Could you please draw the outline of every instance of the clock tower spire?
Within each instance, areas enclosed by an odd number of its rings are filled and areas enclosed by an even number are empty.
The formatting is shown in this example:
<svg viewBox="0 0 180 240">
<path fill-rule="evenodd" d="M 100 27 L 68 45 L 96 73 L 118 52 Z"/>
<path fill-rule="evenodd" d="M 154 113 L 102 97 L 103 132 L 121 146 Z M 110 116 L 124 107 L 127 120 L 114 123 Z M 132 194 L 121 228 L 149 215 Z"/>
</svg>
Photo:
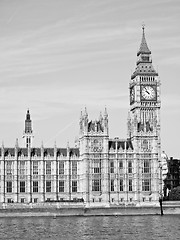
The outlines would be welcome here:
<svg viewBox="0 0 180 240">
<path fill-rule="evenodd" d="M 142 38 L 141 42 L 140 47 L 137 53 L 137 58 L 136 67 L 134 72 L 131 77 L 129 85 L 130 93 L 130 110 L 128 124 L 128 134 L 133 144 L 134 149 L 137 154 L 138 169 L 139 173 L 138 179 L 140 179 L 139 188 L 141 188 L 143 195 L 143 191 L 149 190 L 153 195 L 153 199 L 159 199 L 159 177 L 157 173 L 160 159 L 161 156 L 160 141 L 160 81 L 158 77 L 158 74 L 155 70 L 152 64 L 151 52 L 147 44 L 145 36 L 145 28 L 143 24 L 142 31 Z"/>
</svg>

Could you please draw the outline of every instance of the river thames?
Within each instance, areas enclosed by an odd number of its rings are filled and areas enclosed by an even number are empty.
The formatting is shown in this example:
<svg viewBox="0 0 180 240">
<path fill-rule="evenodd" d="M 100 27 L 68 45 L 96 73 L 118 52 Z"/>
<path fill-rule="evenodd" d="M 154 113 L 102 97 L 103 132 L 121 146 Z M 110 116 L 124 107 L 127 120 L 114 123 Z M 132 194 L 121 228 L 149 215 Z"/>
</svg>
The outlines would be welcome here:
<svg viewBox="0 0 180 240">
<path fill-rule="evenodd" d="M 31 217 L 23 218 L 25 217 L 13 218 L 0 218 L 0 239 L 9 239 L 19 240 L 21 239 L 36 240 L 53 239 L 51 240 L 61 239 L 72 240 L 70 239 L 85 240 L 93 239 L 112 240 L 148 240 L 152 239 L 154 240 L 158 239 L 167 240 L 171 239 L 173 240 L 180 239 L 180 215 L 148 216 L 124 216 L 92 217 L 59 217 L 55 218 L 51 217 Z"/>
</svg>

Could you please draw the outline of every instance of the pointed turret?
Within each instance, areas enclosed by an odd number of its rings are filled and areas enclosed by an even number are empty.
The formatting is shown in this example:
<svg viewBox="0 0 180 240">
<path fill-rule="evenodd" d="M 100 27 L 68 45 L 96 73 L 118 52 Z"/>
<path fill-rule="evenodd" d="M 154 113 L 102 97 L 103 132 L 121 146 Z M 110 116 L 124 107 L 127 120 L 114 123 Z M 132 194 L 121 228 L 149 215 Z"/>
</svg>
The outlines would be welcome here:
<svg viewBox="0 0 180 240">
<path fill-rule="evenodd" d="M 143 24 L 142 31 L 142 38 L 139 50 L 137 53 L 137 57 L 138 57 L 136 64 L 136 68 L 134 72 L 131 77 L 131 79 L 134 79 L 137 75 L 144 76 L 158 76 L 158 74 L 155 70 L 152 64 L 151 53 L 150 49 L 148 47 L 145 36 L 145 29 Z"/>
<path fill-rule="evenodd" d="M 108 121 L 108 116 L 107 109 L 105 106 L 104 115 L 104 133 L 108 135 L 109 135 Z"/>
<path fill-rule="evenodd" d="M 83 117 L 83 114 L 81 109 L 80 117 L 80 121 L 82 121 Z"/>
<path fill-rule="evenodd" d="M 142 38 L 139 50 L 137 54 L 138 57 L 140 54 L 151 54 L 151 52 L 148 47 L 145 36 L 145 27 L 143 24 L 142 28 L 143 32 L 142 34 Z"/>
<path fill-rule="evenodd" d="M 25 133 L 32 133 L 32 123 L 31 122 L 29 109 L 28 109 L 26 114 L 25 127 Z"/>
<path fill-rule="evenodd" d="M 87 109 L 85 106 L 84 115 L 83 122 L 84 120 L 83 125 L 84 130 L 83 128 L 83 130 L 86 135 L 88 131 L 88 116 Z"/>
<path fill-rule="evenodd" d="M 100 111 L 99 120 L 102 125 L 103 117 L 101 112 Z"/>
<path fill-rule="evenodd" d="M 18 142 L 18 138 L 16 138 L 15 147 L 16 148 L 20 147 L 19 146 Z"/>
<path fill-rule="evenodd" d="M 131 120 L 130 111 L 128 111 L 127 124 L 128 131 L 127 134 L 127 138 L 131 138 Z"/>
<path fill-rule="evenodd" d="M 4 154 L 4 142 L 2 140 L 1 151 L 1 155 L 3 158 Z"/>
<path fill-rule="evenodd" d="M 57 149 L 56 140 L 54 143 L 54 148 Z"/>
<path fill-rule="evenodd" d="M 80 123 L 80 135 L 84 135 L 82 134 L 87 133 L 88 125 L 88 115 L 86 107 L 85 106 L 84 114 L 81 110 L 79 125 Z"/>
<path fill-rule="evenodd" d="M 32 122 L 30 117 L 30 113 L 28 108 L 26 115 L 25 124 L 25 129 L 23 133 L 23 137 L 25 140 L 25 147 L 30 148 L 32 145 L 32 140 L 34 136 L 33 137 Z"/>
<path fill-rule="evenodd" d="M 105 107 L 104 113 L 104 117 L 107 118 L 108 118 L 107 108 Z"/>
</svg>

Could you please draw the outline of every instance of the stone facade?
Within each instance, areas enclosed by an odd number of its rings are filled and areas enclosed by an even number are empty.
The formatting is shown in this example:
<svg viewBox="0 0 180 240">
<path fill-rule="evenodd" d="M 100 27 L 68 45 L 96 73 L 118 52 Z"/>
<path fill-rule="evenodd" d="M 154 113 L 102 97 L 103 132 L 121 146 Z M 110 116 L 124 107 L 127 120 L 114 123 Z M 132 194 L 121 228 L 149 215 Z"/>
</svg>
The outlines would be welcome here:
<svg viewBox="0 0 180 240">
<path fill-rule="evenodd" d="M 16 142 L 15 148 L 6 148 L 2 145 L 0 152 L 0 202 L 19 202 L 23 203 L 36 202 L 43 202 L 51 200 L 70 201 L 77 199 L 83 199 L 86 206 L 104 206 L 129 204 L 140 205 L 152 203 L 157 203 L 161 194 L 162 182 L 159 164 L 161 159 L 160 124 L 160 82 L 157 73 L 152 66 L 151 53 L 147 45 L 143 28 L 142 40 L 137 56 L 136 68 L 131 77 L 129 85 L 130 106 L 127 124 L 128 126 L 128 139 L 122 139 L 117 138 L 113 139 L 109 138 L 108 115 L 106 108 L 103 114 L 100 114 L 99 119 L 94 121 L 89 121 L 87 110 L 81 113 L 80 122 L 80 133 L 77 147 L 58 148 L 56 145 L 52 148 L 32 148 L 33 134 L 29 110 L 27 112 L 25 123 L 25 130 L 23 134 L 25 141 L 25 148 L 20 148 Z"/>
</svg>

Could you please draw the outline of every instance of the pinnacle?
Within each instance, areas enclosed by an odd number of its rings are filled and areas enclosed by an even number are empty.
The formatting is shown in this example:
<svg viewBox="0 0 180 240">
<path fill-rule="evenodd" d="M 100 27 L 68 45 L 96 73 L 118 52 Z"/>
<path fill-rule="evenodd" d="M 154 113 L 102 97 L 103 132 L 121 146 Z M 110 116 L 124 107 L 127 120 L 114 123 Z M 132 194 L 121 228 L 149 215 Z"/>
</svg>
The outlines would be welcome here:
<svg viewBox="0 0 180 240">
<path fill-rule="evenodd" d="M 151 52 L 148 47 L 145 36 L 145 28 L 143 24 L 142 29 L 143 31 L 142 38 L 139 50 L 137 54 L 137 56 L 138 56 L 143 53 L 147 54 L 151 54 Z"/>
</svg>

